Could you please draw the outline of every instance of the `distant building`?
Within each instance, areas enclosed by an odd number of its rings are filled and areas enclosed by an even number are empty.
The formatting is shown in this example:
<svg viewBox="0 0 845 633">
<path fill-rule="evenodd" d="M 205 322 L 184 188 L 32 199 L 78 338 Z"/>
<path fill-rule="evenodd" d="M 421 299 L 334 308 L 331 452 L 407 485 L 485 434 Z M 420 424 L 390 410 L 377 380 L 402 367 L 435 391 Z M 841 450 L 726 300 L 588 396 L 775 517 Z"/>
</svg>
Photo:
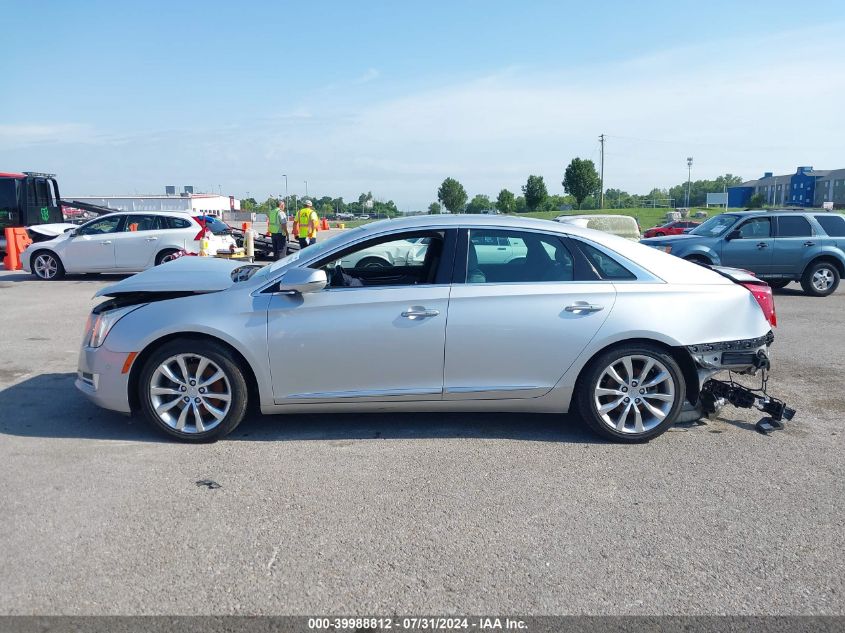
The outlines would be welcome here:
<svg viewBox="0 0 845 633">
<path fill-rule="evenodd" d="M 240 200 L 235 197 L 209 193 L 183 193 L 174 195 L 98 196 L 63 196 L 64 200 L 70 201 L 75 200 L 102 206 L 119 211 L 183 211 L 198 214 L 206 214 L 220 216 L 225 212 L 240 210 Z"/>
<path fill-rule="evenodd" d="M 827 170 L 815 170 L 810 166 L 799 166 L 794 174 L 774 176 L 772 172 L 767 172 L 759 179 L 745 182 L 738 186 L 728 188 L 728 206 L 737 208 L 747 206 L 752 196 L 759 193 L 767 205 L 782 206 L 822 207 L 824 202 L 832 202 L 836 208 L 845 207 L 845 169 Z"/>
</svg>

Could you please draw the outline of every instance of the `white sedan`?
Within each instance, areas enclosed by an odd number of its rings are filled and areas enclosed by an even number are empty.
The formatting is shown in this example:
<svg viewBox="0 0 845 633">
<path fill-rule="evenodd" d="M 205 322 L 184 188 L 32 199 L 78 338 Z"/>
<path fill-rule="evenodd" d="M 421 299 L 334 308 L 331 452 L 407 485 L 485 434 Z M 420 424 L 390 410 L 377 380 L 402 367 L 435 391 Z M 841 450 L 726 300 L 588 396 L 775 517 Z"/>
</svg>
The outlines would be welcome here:
<svg viewBox="0 0 845 633">
<path fill-rule="evenodd" d="M 76 228 L 69 229 L 51 240 L 36 242 L 27 247 L 21 255 L 22 268 L 41 279 L 50 280 L 61 278 L 65 273 L 138 272 L 171 260 L 181 251 L 199 253 L 201 225 L 190 213 L 172 212 L 119 212 L 98 217 Z M 209 234 L 209 251 L 213 254 L 220 250 L 228 250 L 236 245 L 232 236 Z"/>
</svg>

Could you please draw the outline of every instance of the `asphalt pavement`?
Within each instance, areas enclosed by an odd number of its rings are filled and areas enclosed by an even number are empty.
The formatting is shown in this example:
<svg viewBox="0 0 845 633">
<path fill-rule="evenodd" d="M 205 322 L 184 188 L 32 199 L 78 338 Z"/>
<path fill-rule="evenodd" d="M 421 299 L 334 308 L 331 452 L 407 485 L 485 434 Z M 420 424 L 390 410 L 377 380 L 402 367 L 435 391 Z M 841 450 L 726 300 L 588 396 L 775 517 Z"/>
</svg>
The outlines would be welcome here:
<svg viewBox="0 0 845 633">
<path fill-rule="evenodd" d="M 107 277 L 73 277 L 57 282 L 38 282 L 24 273 L 0 273 L 0 570 L 0 614 L 440 614 L 451 613 L 586 614 L 845 614 L 844 396 L 841 360 L 845 357 L 845 290 L 823 300 L 803 296 L 794 284 L 776 295 L 778 318 L 770 391 L 798 410 L 794 421 L 770 437 L 754 432 L 755 412 L 731 409 L 704 425 L 679 427 L 646 445 L 622 446 L 595 439 L 574 416 L 523 414 L 397 414 L 252 416 L 232 436 L 213 445 L 184 445 L 165 440 L 142 421 L 97 409 L 73 388 L 78 348 L 94 292 L 111 280 Z M 206 478 L 220 484 L 214 489 L 195 483 Z"/>
</svg>

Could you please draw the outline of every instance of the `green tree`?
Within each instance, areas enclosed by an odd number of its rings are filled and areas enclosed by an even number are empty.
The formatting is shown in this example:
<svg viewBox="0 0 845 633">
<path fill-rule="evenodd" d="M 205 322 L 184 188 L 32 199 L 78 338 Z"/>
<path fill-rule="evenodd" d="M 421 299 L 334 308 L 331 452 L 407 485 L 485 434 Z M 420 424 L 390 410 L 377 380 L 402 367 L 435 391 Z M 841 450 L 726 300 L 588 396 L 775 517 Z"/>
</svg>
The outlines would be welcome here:
<svg viewBox="0 0 845 633">
<path fill-rule="evenodd" d="M 448 177 L 443 182 L 438 190 L 438 199 L 450 213 L 456 213 L 462 211 L 467 201 L 467 194 L 462 184 L 455 179 Z"/>
<path fill-rule="evenodd" d="M 249 197 L 241 200 L 241 209 L 245 211 L 254 211 L 258 206 L 257 201 L 253 197 Z"/>
<path fill-rule="evenodd" d="M 562 183 L 565 191 L 574 197 L 580 210 L 582 202 L 590 195 L 596 193 L 600 185 L 599 177 L 592 160 L 583 160 L 577 157 L 570 162 L 566 169 Z"/>
<path fill-rule="evenodd" d="M 516 209 L 516 200 L 514 194 L 507 189 L 502 189 L 497 196 L 496 205 L 496 209 L 501 213 L 513 213 Z"/>
<path fill-rule="evenodd" d="M 481 194 L 476 194 L 466 207 L 466 213 L 482 213 L 483 211 L 493 209 L 493 204 L 488 196 Z"/>
<path fill-rule="evenodd" d="M 439 214 L 442 212 L 442 208 L 440 203 L 436 202 L 432 202 L 429 206 L 428 209 L 428 213 L 431 214 Z"/>
<path fill-rule="evenodd" d="M 763 194 L 758 192 L 751 196 L 746 207 L 751 208 L 763 208 L 766 200 Z"/>
<path fill-rule="evenodd" d="M 548 192 L 542 176 L 529 175 L 526 185 L 522 186 L 522 190 L 524 194 L 527 208 L 532 211 L 536 210 L 548 197 Z"/>
</svg>

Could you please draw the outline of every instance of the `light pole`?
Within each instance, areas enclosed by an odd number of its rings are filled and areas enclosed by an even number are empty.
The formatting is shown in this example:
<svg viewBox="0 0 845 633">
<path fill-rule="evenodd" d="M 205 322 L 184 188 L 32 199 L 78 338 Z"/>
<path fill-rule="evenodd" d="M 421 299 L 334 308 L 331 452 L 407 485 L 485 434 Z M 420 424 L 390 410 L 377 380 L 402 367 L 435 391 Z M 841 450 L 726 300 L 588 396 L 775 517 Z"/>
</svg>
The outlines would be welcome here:
<svg viewBox="0 0 845 633">
<path fill-rule="evenodd" d="M 306 199 L 308 196 L 308 184 L 307 180 L 304 181 L 305 187 Z"/>
<path fill-rule="evenodd" d="M 286 174 L 282 175 L 285 180 L 285 204 L 287 210 L 288 204 L 288 178 Z"/>
<path fill-rule="evenodd" d="M 687 157 L 688 173 L 688 180 L 687 187 L 685 208 L 689 208 L 690 191 L 691 183 L 691 167 L 693 163 L 693 157 Z"/>
</svg>

